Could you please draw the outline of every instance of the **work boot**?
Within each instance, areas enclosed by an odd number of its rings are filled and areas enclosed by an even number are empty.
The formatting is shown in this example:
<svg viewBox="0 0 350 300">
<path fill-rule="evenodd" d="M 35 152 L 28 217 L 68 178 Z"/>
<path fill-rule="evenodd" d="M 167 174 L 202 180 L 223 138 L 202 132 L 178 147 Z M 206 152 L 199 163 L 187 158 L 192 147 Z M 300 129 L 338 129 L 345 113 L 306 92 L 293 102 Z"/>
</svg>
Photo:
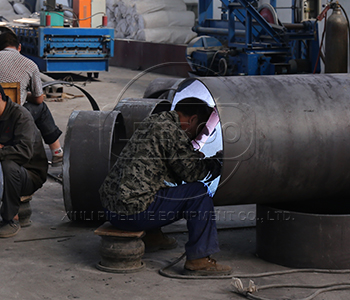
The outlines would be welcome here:
<svg viewBox="0 0 350 300">
<path fill-rule="evenodd" d="M 0 238 L 4 238 L 11 237 L 17 234 L 21 228 L 18 221 L 11 220 L 11 221 L 4 222 L 4 221 L 0 223 Z"/>
<path fill-rule="evenodd" d="M 205 257 L 205 258 L 196 259 L 192 260 L 186 260 L 184 267 L 184 274 L 189 275 L 198 276 L 225 275 L 229 275 L 232 273 L 232 269 L 230 266 L 219 264 L 216 261 L 216 260 L 209 257 Z"/>
<path fill-rule="evenodd" d="M 157 229 L 146 231 L 146 235 L 142 239 L 145 244 L 145 252 L 154 252 L 160 250 L 168 250 L 173 249 L 177 247 L 177 242 L 175 238 L 171 237 L 168 236 L 163 233 L 160 228 L 158 229 Z"/>
</svg>

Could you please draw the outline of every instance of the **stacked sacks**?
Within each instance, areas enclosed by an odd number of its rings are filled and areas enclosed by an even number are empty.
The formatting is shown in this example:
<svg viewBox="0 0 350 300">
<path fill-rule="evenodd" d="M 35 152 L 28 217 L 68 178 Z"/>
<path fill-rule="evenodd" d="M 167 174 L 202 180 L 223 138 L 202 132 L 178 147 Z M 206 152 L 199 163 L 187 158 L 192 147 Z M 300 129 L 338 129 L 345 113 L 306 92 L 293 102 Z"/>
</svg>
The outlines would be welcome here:
<svg viewBox="0 0 350 300">
<path fill-rule="evenodd" d="M 163 43 L 173 43 L 178 44 L 187 43 L 197 35 L 192 30 L 195 20 L 194 13 L 186 10 L 186 4 L 181 0 L 107 0 L 108 27 L 115 28 L 115 37 L 119 38 L 134 39 L 143 41 Z"/>
<path fill-rule="evenodd" d="M 22 17 L 26 17 L 30 15 L 30 11 L 22 4 L 21 3 L 13 2 L 13 6 L 10 4 L 8 0 L 0 0 L 1 13 L 0 14 L 4 18 L 9 21 L 14 21 L 12 20 L 17 19 Z M 16 12 L 14 11 L 17 10 Z"/>
</svg>

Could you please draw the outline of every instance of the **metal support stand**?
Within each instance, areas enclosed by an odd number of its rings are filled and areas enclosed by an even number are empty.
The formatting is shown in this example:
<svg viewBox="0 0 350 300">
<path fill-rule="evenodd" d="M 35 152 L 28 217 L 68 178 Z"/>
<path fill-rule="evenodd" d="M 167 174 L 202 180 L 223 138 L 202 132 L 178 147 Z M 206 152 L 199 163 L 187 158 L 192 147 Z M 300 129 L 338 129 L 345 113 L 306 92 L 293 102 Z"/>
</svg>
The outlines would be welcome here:
<svg viewBox="0 0 350 300">
<path fill-rule="evenodd" d="M 144 232 L 131 232 L 119 230 L 107 222 L 94 231 L 95 233 L 101 237 L 101 242 L 100 249 L 101 261 L 96 265 L 97 269 L 108 272 L 117 273 L 127 273 L 140 271 L 146 266 L 141 259 L 144 254 L 145 248 L 142 238 L 144 236 Z"/>
</svg>

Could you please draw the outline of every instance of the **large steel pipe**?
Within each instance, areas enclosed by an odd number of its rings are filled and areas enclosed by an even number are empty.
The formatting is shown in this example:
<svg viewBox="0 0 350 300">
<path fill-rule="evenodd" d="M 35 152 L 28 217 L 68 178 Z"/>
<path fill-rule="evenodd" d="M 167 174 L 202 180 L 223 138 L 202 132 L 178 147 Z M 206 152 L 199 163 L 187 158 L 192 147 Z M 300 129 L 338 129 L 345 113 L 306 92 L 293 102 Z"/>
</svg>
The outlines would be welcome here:
<svg viewBox="0 0 350 300">
<path fill-rule="evenodd" d="M 350 255 L 349 251 L 350 243 L 350 206 L 348 201 L 331 199 L 328 201 L 315 201 L 299 203 L 295 202 L 291 204 L 280 203 L 273 206 L 257 205 L 256 233 L 257 237 L 257 254 L 260 258 L 289 267 L 298 268 L 331 269 L 350 269 Z"/>
<path fill-rule="evenodd" d="M 152 98 L 167 99 L 171 99 L 168 97 L 172 97 L 174 92 L 177 88 L 179 84 L 183 81 L 183 79 L 175 78 L 157 78 L 150 83 L 144 93 L 143 98 Z"/>
<path fill-rule="evenodd" d="M 125 144 L 125 129 L 122 115 L 117 111 L 99 112 L 101 111 L 74 111 L 71 115 L 68 122 L 64 145 L 63 170 L 63 191 L 65 208 L 68 216 L 71 220 L 93 220 L 102 219 L 104 214 L 102 206 L 100 202 L 98 190 L 112 165 Z"/>
<path fill-rule="evenodd" d="M 308 75 L 264 76 L 187 79 L 180 84 L 179 90 L 197 80 L 204 84 L 214 99 L 219 113 L 222 131 L 222 143 L 224 154 L 224 161 L 221 179 L 214 200 L 216 205 L 224 205 L 297 201 L 316 199 L 320 200 L 338 197 L 348 197 L 350 193 L 350 124 L 350 113 L 349 109 L 350 97 L 350 74 L 338 74 L 336 75 Z M 194 90 L 193 96 L 197 96 Z"/>
<path fill-rule="evenodd" d="M 350 191 L 348 183 L 350 175 L 350 141 L 348 137 L 350 115 L 348 111 L 350 75 L 343 74 L 335 75 L 303 75 L 211 78 L 189 79 L 180 81 L 174 99 L 174 103 L 179 100 L 178 95 L 189 96 L 201 96 L 213 99 L 219 112 L 222 135 L 217 135 L 218 150 L 223 149 L 224 155 L 223 169 L 219 185 L 214 198 L 215 205 L 225 205 L 297 201 L 341 197 L 347 197 Z M 65 143 L 64 166 L 64 198 L 67 212 L 85 212 L 100 211 L 98 189 L 114 160 L 124 145 L 125 140 L 120 144 L 120 137 L 125 136 L 121 113 L 115 111 L 110 112 L 74 112 L 69 121 Z M 124 99 L 115 108 L 122 110 L 128 123 L 128 136 L 130 136 L 138 122 L 154 112 L 169 109 L 169 103 L 164 103 L 158 99 Z M 202 85 L 210 97 L 198 89 L 198 82 Z M 191 94 L 191 85 L 197 87 Z"/>
<path fill-rule="evenodd" d="M 158 113 L 164 111 L 169 111 L 171 107 L 171 103 L 167 100 L 153 99 L 146 99 L 129 98 L 120 100 L 113 110 L 120 111 L 123 117 L 126 130 L 126 138 L 130 139 L 133 133 L 141 122 L 147 117 L 154 113 Z"/>
</svg>

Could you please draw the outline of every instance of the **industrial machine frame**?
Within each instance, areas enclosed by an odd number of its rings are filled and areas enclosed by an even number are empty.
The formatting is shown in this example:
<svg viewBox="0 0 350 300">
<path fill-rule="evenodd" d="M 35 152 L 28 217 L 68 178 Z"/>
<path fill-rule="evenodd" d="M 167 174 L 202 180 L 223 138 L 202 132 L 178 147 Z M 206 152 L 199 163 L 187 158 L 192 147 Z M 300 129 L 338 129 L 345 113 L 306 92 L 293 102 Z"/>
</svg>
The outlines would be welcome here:
<svg viewBox="0 0 350 300">
<path fill-rule="evenodd" d="M 296 73 L 305 73 L 320 72 L 320 66 L 317 62 L 319 48 L 318 29 L 316 20 L 309 20 L 294 24 L 294 16 L 291 24 L 282 24 L 278 19 L 275 11 L 276 5 L 276 0 L 272 0 L 259 8 L 254 7 L 256 0 L 222 0 L 221 20 L 213 19 L 213 0 L 200 0 L 198 25 L 195 29 L 200 36 L 189 44 L 187 55 L 188 60 L 195 74 L 203 76 L 218 75 L 266 75 Z M 292 8 L 295 7 L 295 0 L 293 0 Z"/>
</svg>

